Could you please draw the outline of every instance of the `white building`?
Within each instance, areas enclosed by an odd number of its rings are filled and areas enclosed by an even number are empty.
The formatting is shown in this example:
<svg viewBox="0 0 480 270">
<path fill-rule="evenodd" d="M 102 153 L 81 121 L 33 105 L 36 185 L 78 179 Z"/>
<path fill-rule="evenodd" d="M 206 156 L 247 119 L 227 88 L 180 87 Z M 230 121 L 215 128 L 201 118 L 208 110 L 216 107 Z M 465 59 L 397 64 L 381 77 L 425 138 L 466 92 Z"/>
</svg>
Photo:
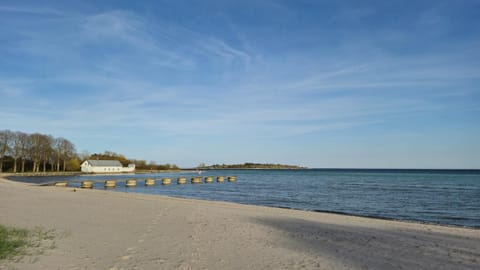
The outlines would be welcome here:
<svg viewBox="0 0 480 270">
<path fill-rule="evenodd" d="M 81 165 L 81 171 L 87 173 L 119 173 L 134 172 L 135 170 L 135 164 L 129 164 L 128 167 L 123 167 L 121 163 L 117 160 L 85 160 Z"/>
</svg>

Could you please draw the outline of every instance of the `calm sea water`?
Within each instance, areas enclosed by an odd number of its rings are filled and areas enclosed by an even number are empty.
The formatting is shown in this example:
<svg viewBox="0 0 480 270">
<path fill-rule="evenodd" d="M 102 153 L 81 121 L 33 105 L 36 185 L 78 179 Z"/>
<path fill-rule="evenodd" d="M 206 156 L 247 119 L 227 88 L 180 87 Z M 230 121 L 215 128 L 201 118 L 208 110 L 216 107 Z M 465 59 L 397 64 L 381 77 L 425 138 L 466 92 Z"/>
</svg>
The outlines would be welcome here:
<svg viewBox="0 0 480 270">
<path fill-rule="evenodd" d="M 154 187 L 145 187 L 140 181 L 147 178 L 159 179 L 166 177 L 176 178 L 181 176 L 190 177 L 198 175 L 194 173 L 187 173 L 120 175 L 94 175 L 63 177 L 15 177 L 13 180 L 35 183 L 68 180 L 70 186 L 79 186 L 81 180 L 96 180 L 94 188 L 103 189 L 103 181 L 107 179 L 117 179 L 117 187 L 111 191 L 155 194 L 179 197 L 224 201 L 248 204 L 318 211 L 335 212 L 363 216 L 472 227 L 480 228 L 480 170 L 352 170 L 313 169 L 309 170 L 214 170 L 204 172 L 203 176 L 219 176 L 234 175 L 238 177 L 235 183 L 217 183 L 194 185 L 190 184 L 178 185 L 173 180 L 171 185 L 163 186 L 158 182 Z M 123 181 L 132 178 L 139 179 L 138 186 L 134 188 L 125 188 Z"/>
</svg>

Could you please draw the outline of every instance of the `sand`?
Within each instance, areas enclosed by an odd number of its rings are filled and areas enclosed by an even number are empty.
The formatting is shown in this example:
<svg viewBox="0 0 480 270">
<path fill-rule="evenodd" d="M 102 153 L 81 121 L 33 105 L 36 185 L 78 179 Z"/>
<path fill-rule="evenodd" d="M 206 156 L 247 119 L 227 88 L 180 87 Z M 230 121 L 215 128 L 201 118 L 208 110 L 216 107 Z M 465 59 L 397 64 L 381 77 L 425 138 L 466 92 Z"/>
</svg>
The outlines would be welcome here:
<svg viewBox="0 0 480 270">
<path fill-rule="evenodd" d="M 36 186 L 0 179 L 0 224 L 31 228 L 38 226 L 55 232 L 55 248 L 46 250 L 32 259 L 27 257 L 18 262 L 0 262 L 0 269 L 261 269 L 480 269 L 480 230 L 375 219 L 341 215 L 216 202 L 97 190 L 85 190 L 69 188 Z"/>
</svg>

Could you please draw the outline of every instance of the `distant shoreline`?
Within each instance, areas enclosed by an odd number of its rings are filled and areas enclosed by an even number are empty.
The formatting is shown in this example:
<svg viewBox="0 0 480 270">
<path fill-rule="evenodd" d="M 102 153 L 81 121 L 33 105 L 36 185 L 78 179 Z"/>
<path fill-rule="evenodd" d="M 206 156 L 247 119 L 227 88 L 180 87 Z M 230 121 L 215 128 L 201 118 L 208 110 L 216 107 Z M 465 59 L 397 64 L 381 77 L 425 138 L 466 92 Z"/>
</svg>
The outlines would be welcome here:
<svg viewBox="0 0 480 270">
<path fill-rule="evenodd" d="M 480 174 L 480 169 L 426 169 L 390 168 L 386 169 L 378 168 L 307 168 L 301 167 L 303 168 L 204 168 L 200 169 L 194 168 L 188 168 L 176 170 L 138 170 L 132 173 L 120 173 L 117 175 L 128 174 L 145 174 L 168 173 L 196 172 L 201 171 L 212 171 L 216 170 L 223 171 L 246 170 L 268 170 L 291 171 L 308 171 L 315 170 L 329 172 L 334 172 L 338 171 L 345 172 L 354 172 L 365 173 L 369 172 L 374 173 L 394 173 L 392 172 L 401 173 L 447 173 L 451 172 L 456 173 L 467 173 Z M 91 174 L 78 171 L 73 171 L 69 172 L 39 172 L 35 173 L 31 172 L 19 173 L 0 173 L 0 177 L 14 177 L 18 176 L 23 177 L 68 176 L 85 175 L 105 175 L 103 174 Z"/>
<path fill-rule="evenodd" d="M 295 165 L 282 164 L 266 163 L 261 163 L 245 162 L 247 163 L 239 164 L 223 164 L 203 165 L 196 167 L 201 170 L 206 169 L 307 169 L 306 167 Z"/>
<path fill-rule="evenodd" d="M 308 168 L 201 168 L 203 169 L 198 169 L 201 170 L 311 170 Z"/>
</svg>

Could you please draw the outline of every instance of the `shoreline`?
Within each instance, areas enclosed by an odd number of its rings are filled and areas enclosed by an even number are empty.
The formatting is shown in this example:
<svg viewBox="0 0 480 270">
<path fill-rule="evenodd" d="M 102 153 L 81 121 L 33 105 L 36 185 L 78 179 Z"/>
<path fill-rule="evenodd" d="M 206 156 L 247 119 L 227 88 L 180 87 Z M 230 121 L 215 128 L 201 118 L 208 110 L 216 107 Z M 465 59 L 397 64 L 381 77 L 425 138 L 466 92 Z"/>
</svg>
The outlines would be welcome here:
<svg viewBox="0 0 480 270">
<path fill-rule="evenodd" d="M 349 217 L 355 217 L 379 220 L 398 222 L 410 224 L 428 225 L 451 228 L 462 228 L 467 229 L 476 230 L 480 231 L 480 226 L 464 226 L 460 225 L 429 222 L 420 220 L 400 219 L 379 216 L 354 214 L 345 212 L 311 209 L 313 210 L 306 209 L 287 207 L 268 205 L 262 205 L 236 202 L 220 200 L 212 200 L 200 198 L 177 196 L 172 196 L 161 194 L 156 194 L 136 192 L 132 192 L 116 191 L 110 188 L 106 188 L 104 189 L 91 189 L 94 190 L 131 194 L 135 194 L 153 196 L 157 196 L 167 198 L 171 198 L 183 200 L 191 200 L 205 202 L 232 203 L 231 204 L 246 206 L 263 207 L 268 208 L 279 209 L 312 213 L 328 214 L 344 216 Z M 67 188 L 73 188 L 72 186 Z"/>
<path fill-rule="evenodd" d="M 6 262 L 6 269 L 50 269 L 55 267 L 65 269 L 192 269 L 384 269 L 471 269 L 480 262 L 480 236 L 477 229 L 368 218 L 355 216 L 230 203 L 155 195 L 80 189 L 36 186 L 0 178 L 0 221 L 6 225 L 22 227 L 41 227 L 54 230 L 60 235 L 56 240 L 57 247 L 38 257 L 35 263 L 24 262 Z"/>
<path fill-rule="evenodd" d="M 266 205 L 219 200 L 182 196 L 173 196 L 156 194 L 137 192 L 129 192 L 112 190 L 111 188 L 106 189 L 94 188 L 94 190 L 109 191 L 124 193 L 129 193 L 168 197 L 169 198 L 176 198 L 190 200 L 194 200 L 218 202 L 225 202 L 243 205 L 247 205 L 263 207 L 267 207 L 292 210 L 297 211 L 301 211 L 332 214 L 347 216 L 369 218 L 373 219 L 395 221 L 399 222 L 414 223 L 420 224 L 441 226 L 459 228 L 464 228 L 476 230 L 480 230 L 480 226 L 469 226 L 454 224 L 426 221 L 418 219 L 402 219 L 377 215 L 366 215 L 344 212 L 319 209 L 307 209 L 270 205 Z M 52 186 L 56 181 L 40 183 L 30 183 L 14 180 L 8 177 L 17 175 L 5 174 L 5 173 L 0 175 L 0 180 L 2 177 L 6 180 L 24 184 L 42 186 Z M 131 173 L 109 174 L 89 174 L 79 173 L 78 176 L 98 176 L 113 175 L 111 176 L 120 175 L 137 175 L 147 174 L 150 172 L 141 172 L 139 173 Z M 152 172 L 155 173 L 171 173 L 194 172 L 196 171 L 164 171 L 160 172 Z M 79 184 L 82 180 L 77 180 L 69 182 Z M 103 183 L 103 179 L 99 180 L 94 180 L 94 182 Z M 68 188 L 78 188 L 80 187 L 68 186 Z M 62 176 L 60 175 L 51 175 L 54 176 Z M 44 175 L 36 175 L 40 177 Z M 223 169 L 226 170 L 233 170 L 231 169 Z M 255 170 L 254 168 L 249 170 Z"/>
<path fill-rule="evenodd" d="M 40 172 L 32 173 L 34 172 L 14 173 L 0 173 L 0 178 L 7 178 L 13 176 L 29 177 L 62 176 L 72 176 L 91 175 L 89 176 L 96 175 L 117 175 L 140 174 L 145 174 L 168 173 L 172 173 L 191 172 L 195 172 L 191 170 L 139 170 L 134 172 L 116 173 L 108 172 L 110 173 L 88 173 L 79 171 L 63 172 L 53 172 L 55 171 Z"/>
<path fill-rule="evenodd" d="M 242 171 L 249 170 L 267 170 L 290 171 L 309 171 L 316 170 L 328 172 L 345 171 L 349 171 L 361 173 L 366 172 L 403 172 L 408 173 L 412 172 L 425 173 L 429 173 L 436 172 L 443 173 L 456 172 L 454 173 L 462 172 L 467 173 L 480 174 L 480 169 L 476 169 L 464 168 L 460 169 L 456 168 L 455 169 L 441 168 L 315 168 L 306 167 L 302 168 L 202 168 L 201 171 L 233 171 L 238 170 Z M 0 173 L 0 177 L 19 176 L 46 176 L 91 175 L 104 175 L 104 173 L 86 173 L 79 171 L 68 171 L 64 172 L 49 171 L 45 172 L 25 172 L 23 173 L 19 172 L 15 173 L 9 172 L 4 172 Z M 123 174 L 144 174 L 167 173 L 196 172 L 200 169 L 190 168 L 181 169 L 181 168 L 176 170 L 136 170 L 135 172 L 125 173 L 105 173 L 106 174 L 122 175 Z"/>
</svg>

